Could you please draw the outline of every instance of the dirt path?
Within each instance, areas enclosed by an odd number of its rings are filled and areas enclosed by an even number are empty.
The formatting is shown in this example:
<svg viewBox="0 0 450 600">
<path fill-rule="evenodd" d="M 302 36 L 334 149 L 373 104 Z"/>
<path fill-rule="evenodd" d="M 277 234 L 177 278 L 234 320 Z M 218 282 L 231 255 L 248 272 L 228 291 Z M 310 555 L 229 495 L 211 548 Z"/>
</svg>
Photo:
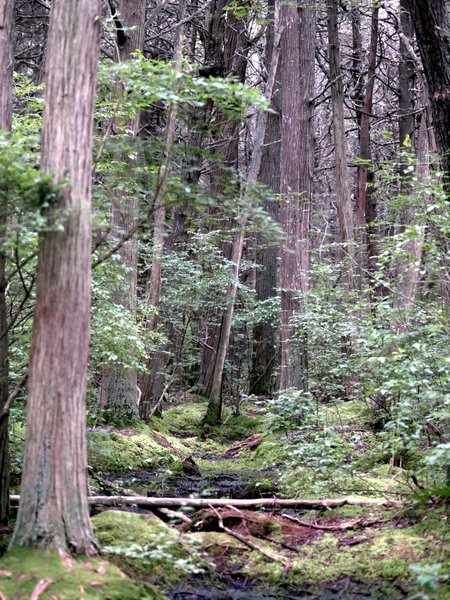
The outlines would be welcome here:
<svg viewBox="0 0 450 600">
<path fill-rule="evenodd" d="M 186 546 L 193 561 L 206 561 L 202 572 L 180 575 L 175 585 L 170 577 L 161 585 L 167 597 L 175 600 L 206 599 L 266 600 L 285 599 L 334 600 L 350 598 L 357 600 L 382 598 L 401 599 L 409 597 L 414 586 L 409 564 L 430 559 L 438 550 L 438 536 L 431 538 L 429 532 L 434 524 L 425 525 L 423 517 L 402 512 L 398 508 L 349 506 L 330 510 L 288 510 L 269 508 L 256 511 L 240 510 L 232 506 L 232 499 L 272 497 L 279 494 L 284 465 L 275 459 L 264 460 L 264 449 L 244 442 L 252 436 L 244 439 L 220 439 L 203 438 L 193 429 L 199 420 L 186 423 L 186 414 L 178 410 L 177 417 L 170 422 L 170 410 L 167 424 L 162 418 L 160 436 L 165 436 L 169 445 L 179 441 L 188 459 L 184 468 L 168 471 L 144 469 L 132 471 L 122 476 L 119 483 L 140 494 L 156 497 L 224 498 L 230 500 L 230 505 L 219 509 L 207 508 L 200 511 L 186 508 L 181 519 L 175 512 L 157 513 Z M 198 549 L 191 553 L 191 543 Z M 182 418 L 184 423 L 177 425 L 177 420 Z"/>
</svg>

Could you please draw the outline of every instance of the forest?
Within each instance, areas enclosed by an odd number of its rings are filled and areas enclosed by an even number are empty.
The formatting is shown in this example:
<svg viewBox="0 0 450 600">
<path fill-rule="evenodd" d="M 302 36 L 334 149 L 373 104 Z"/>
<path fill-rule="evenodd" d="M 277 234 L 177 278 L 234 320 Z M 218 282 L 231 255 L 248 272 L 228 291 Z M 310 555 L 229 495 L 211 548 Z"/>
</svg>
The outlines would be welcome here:
<svg viewBox="0 0 450 600">
<path fill-rule="evenodd" d="M 450 208 L 450 3 L 443 0 L 0 0 L 0 600 L 277 600 L 449 599 L 450 595 Z"/>
</svg>

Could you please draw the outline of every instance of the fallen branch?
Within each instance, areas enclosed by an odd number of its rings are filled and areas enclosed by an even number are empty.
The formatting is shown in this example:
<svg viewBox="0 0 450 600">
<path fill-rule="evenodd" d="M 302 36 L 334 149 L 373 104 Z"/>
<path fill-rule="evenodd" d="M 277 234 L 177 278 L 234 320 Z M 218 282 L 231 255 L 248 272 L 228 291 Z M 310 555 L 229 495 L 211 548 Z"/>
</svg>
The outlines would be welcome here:
<svg viewBox="0 0 450 600">
<path fill-rule="evenodd" d="M 331 531 L 339 531 L 348 529 L 352 529 L 356 527 L 362 523 L 362 519 L 355 519 L 349 523 L 344 523 L 338 526 L 334 526 L 318 525 L 318 524 L 298 519 L 288 514 L 283 513 L 281 516 L 302 526 L 313 529 Z"/>
<path fill-rule="evenodd" d="M 209 507 L 214 513 L 217 516 L 219 529 L 223 531 L 228 535 L 236 539 L 251 549 L 256 551 L 270 560 L 276 562 L 280 564 L 286 569 L 290 568 L 290 563 L 281 557 L 275 555 L 264 548 L 251 541 L 250 539 L 232 530 L 224 525 L 222 517 L 220 513 L 214 507 L 210 505 Z"/>
<path fill-rule="evenodd" d="M 170 518 L 174 519 L 178 519 L 190 526 L 191 526 L 193 522 L 192 519 L 183 513 L 178 511 L 174 511 L 170 509 L 161 507 L 157 509 L 158 512 Z"/>
<path fill-rule="evenodd" d="M 32 593 L 29 600 L 38 600 L 40 597 L 47 589 L 53 582 L 53 580 L 49 579 L 41 579 L 36 585 L 32 592 Z"/>
<path fill-rule="evenodd" d="M 224 507 L 231 505 L 237 508 L 249 508 L 253 509 L 264 508 L 276 509 L 277 508 L 330 509 L 347 505 L 358 506 L 399 506 L 404 505 L 404 501 L 381 498 L 352 497 L 325 499 L 288 499 L 270 498 L 248 499 L 233 499 L 221 498 L 217 499 L 203 498 L 177 498 L 169 497 L 165 498 L 136 496 L 88 496 L 88 502 L 92 505 L 99 504 L 107 506 L 115 506 L 134 505 L 142 507 L 149 507 L 164 508 L 187 506 L 195 508 Z M 18 504 L 20 499 L 19 495 L 10 495 L 11 504 Z"/>
<path fill-rule="evenodd" d="M 242 441 L 227 450 L 224 456 L 229 457 L 233 457 L 237 455 L 241 451 L 245 449 L 254 450 L 260 443 L 264 437 L 264 433 L 257 433 Z"/>
</svg>

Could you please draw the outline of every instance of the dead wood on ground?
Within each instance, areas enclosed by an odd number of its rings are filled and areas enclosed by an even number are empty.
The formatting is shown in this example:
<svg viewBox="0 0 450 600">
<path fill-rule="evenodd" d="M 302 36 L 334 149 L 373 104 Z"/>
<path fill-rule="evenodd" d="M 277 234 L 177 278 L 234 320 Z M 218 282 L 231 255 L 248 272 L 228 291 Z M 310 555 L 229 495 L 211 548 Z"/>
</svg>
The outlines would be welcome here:
<svg viewBox="0 0 450 600">
<path fill-rule="evenodd" d="M 174 507 L 188 506 L 193 508 L 224 507 L 232 505 L 237 508 L 246 508 L 251 509 L 268 508 L 274 510 L 278 508 L 331 509 L 347 505 L 358 506 L 401 506 L 405 504 L 403 501 L 384 498 L 351 497 L 324 499 L 285 499 L 275 498 L 241 499 L 220 498 L 216 499 L 206 498 L 181 498 L 168 497 L 164 498 L 137 496 L 102 496 L 88 496 L 88 502 L 92 505 L 98 504 L 108 506 L 113 506 L 135 505 L 141 507 L 169 508 Z M 20 499 L 19 495 L 10 495 L 11 504 L 17 505 Z"/>
</svg>

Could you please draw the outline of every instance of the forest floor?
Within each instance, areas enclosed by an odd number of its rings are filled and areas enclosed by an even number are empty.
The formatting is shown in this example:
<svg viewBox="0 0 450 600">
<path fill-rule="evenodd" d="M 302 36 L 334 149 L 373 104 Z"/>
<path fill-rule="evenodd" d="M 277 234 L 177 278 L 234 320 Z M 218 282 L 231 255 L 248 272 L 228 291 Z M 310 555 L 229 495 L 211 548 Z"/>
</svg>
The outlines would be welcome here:
<svg viewBox="0 0 450 600">
<path fill-rule="evenodd" d="M 205 429 L 200 424 L 207 405 L 198 398 L 186 394 L 164 410 L 162 417 L 153 420 L 151 429 L 141 424 L 129 428 L 92 426 L 88 433 L 92 493 L 105 496 L 130 495 L 157 498 L 180 498 L 229 499 L 225 507 L 204 506 L 201 510 L 187 505 L 171 509 L 118 506 L 92 505 L 94 529 L 106 558 L 145 590 L 140 598 L 160 598 L 150 585 L 155 585 L 163 596 L 175 600 L 370 599 L 430 598 L 445 599 L 450 597 L 444 564 L 450 565 L 448 515 L 448 505 L 431 497 L 418 501 L 411 470 L 390 465 L 363 418 L 364 408 L 351 402 L 325 407 L 335 432 L 330 453 L 316 444 L 303 461 L 297 454 L 306 450 L 290 431 L 268 432 L 265 405 L 256 401 L 247 403 L 238 417 L 227 414 L 220 430 Z M 360 506 L 347 504 L 334 508 L 319 506 L 313 510 L 281 507 L 276 500 L 283 498 L 369 500 L 369 504 Z M 105 595 L 52 595 L 51 587 L 38 598 L 117 598 L 122 596 Z M 237 507 L 235 500 L 273 498 L 267 507 Z M 1 594 L 1 572 L 14 573 L 12 560 L 0 569 L 0 598 L 9 600 L 30 597 Z M 347 470 L 336 469 L 337 460 L 347 464 Z M 384 504 L 370 504 L 370 500 L 381 500 Z M 102 592 L 98 583 L 95 594 Z"/>
</svg>

